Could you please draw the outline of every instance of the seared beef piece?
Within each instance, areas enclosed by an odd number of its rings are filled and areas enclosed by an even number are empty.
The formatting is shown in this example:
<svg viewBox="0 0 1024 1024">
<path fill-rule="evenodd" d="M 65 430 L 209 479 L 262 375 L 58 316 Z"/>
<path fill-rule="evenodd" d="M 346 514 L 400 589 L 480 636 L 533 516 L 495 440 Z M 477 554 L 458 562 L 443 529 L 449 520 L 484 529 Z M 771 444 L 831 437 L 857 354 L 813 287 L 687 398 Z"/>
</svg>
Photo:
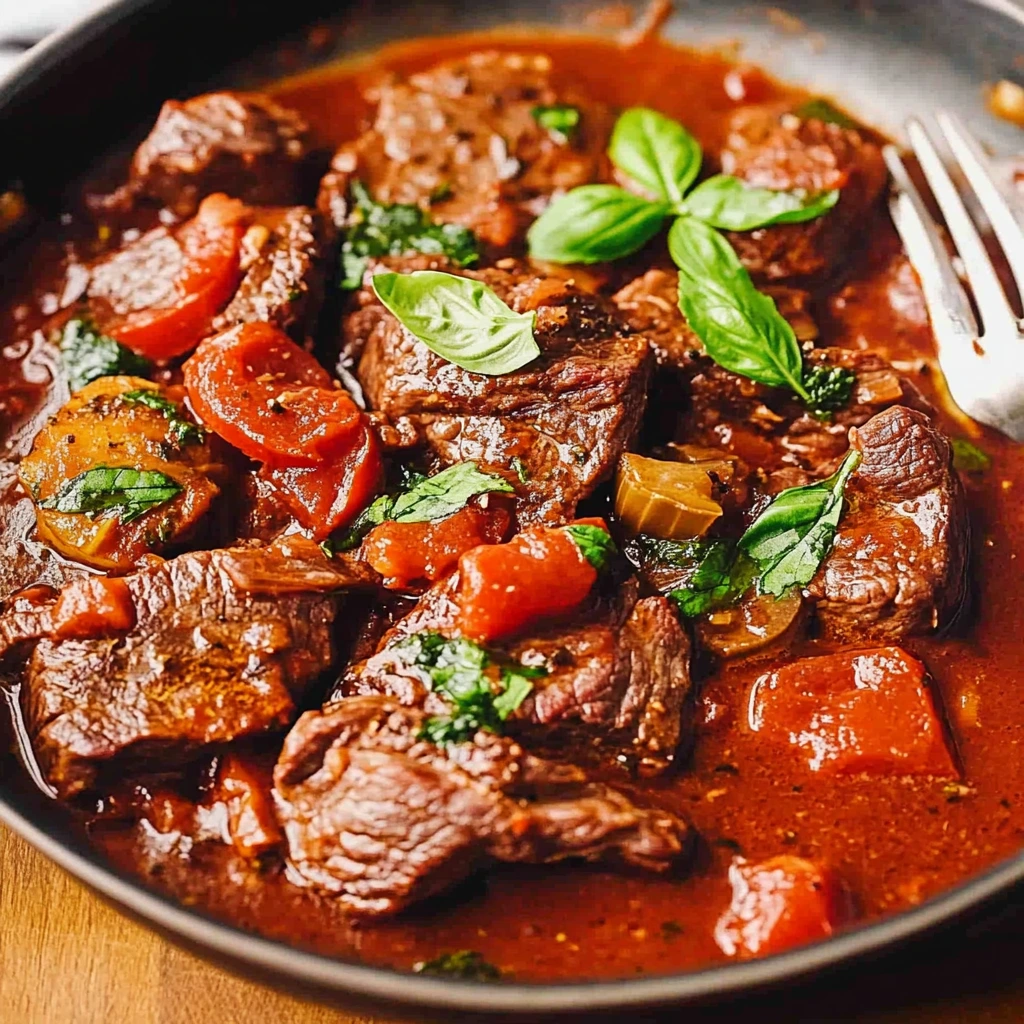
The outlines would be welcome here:
<svg viewBox="0 0 1024 1024">
<path fill-rule="evenodd" d="M 346 144 L 335 154 L 329 174 L 323 179 L 318 205 L 341 227 L 348 214 L 348 188 L 353 177 L 362 180 L 377 201 L 420 205 L 437 221 L 462 224 L 472 229 L 492 254 L 515 246 L 553 193 L 607 177 L 606 146 L 614 120 L 609 109 L 570 90 L 555 89 L 550 80 L 551 62 L 547 56 L 484 52 L 450 61 L 405 80 L 387 82 L 374 91 L 378 104 L 372 128 L 353 143 Z M 565 104 L 580 110 L 580 124 L 568 138 L 546 130 L 532 114 L 538 106 Z"/>
<path fill-rule="evenodd" d="M 366 570 L 330 562 L 304 538 L 289 538 L 279 547 L 195 552 L 149 566 L 125 578 L 136 610 L 136 625 L 125 636 L 67 640 L 53 638 L 46 615 L 35 618 L 33 636 L 13 639 L 38 640 L 27 667 L 26 719 L 34 747 L 49 782 L 66 798 L 90 787 L 99 770 L 145 763 L 160 770 L 183 763 L 205 746 L 288 726 L 305 686 L 333 662 L 331 630 L 338 604 L 337 590 L 370 581 Z"/>
<path fill-rule="evenodd" d="M 483 281 L 516 310 L 538 309 L 535 334 L 542 356 L 518 372 L 496 376 L 471 373 L 439 357 L 411 335 L 364 289 L 358 297 L 364 306 L 352 314 L 346 327 L 347 350 L 361 353 L 357 373 L 369 405 L 420 436 L 443 466 L 470 458 L 507 477 L 520 494 L 520 523 L 565 521 L 573 516 L 577 504 L 613 473 L 618 457 L 634 442 L 643 412 L 652 360 L 647 338 L 629 331 L 596 296 L 581 294 L 563 280 L 538 277 L 512 260 L 499 267 L 463 274 Z M 388 266 L 405 269 L 405 260 L 388 260 Z"/>
<path fill-rule="evenodd" d="M 896 405 L 851 431 L 851 445 L 862 453 L 862 462 L 847 487 L 848 509 L 841 522 L 833 550 L 808 588 L 809 594 L 817 600 L 817 616 L 826 637 L 843 642 L 894 642 L 905 636 L 928 632 L 949 625 L 964 601 L 969 553 L 970 527 L 963 488 L 952 464 L 951 446 L 945 436 L 922 413 Z"/>
<path fill-rule="evenodd" d="M 812 193 L 841 189 L 840 201 L 830 212 L 807 223 L 771 226 L 750 232 L 729 232 L 728 236 L 745 266 L 757 279 L 771 281 L 828 277 L 846 256 L 868 222 L 867 214 L 884 188 L 887 175 L 880 148 L 856 131 L 814 119 L 802 120 L 791 114 L 779 114 L 776 106 L 741 108 L 735 115 L 721 157 L 722 171 L 740 178 L 752 186 L 777 190 L 805 190 Z"/>
<path fill-rule="evenodd" d="M 690 643 L 669 601 L 658 596 L 637 600 L 637 585 L 633 581 L 622 587 L 613 606 L 595 602 L 565 621 L 504 646 L 497 654 L 515 663 L 547 667 L 549 675 L 532 679 L 534 690 L 507 722 L 508 731 L 534 748 L 558 755 L 569 744 L 583 756 L 605 753 L 636 766 L 643 775 L 655 775 L 668 767 L 689 731 Z M 430 691 L 421 672 L 407 663 L 393 644 L 422 630 L 452 635 L 457 608 L 455 601 L 457 574 L 433 586 L 413 611 L 383 637 L 377 654 L 349 669 L 341 683 L 339 697 L 382 693 L 438 716 L 451 710 L 444 698 Z"/>
<path fill-rule="evenodd" d="M 128 190 L 160 201 L 181 218 L 193 214 L 201 199 L 214 192 L 223 192 L 254 205 L 285 205 L 301 199 L 303 166 L 307 154 L 308 126 L 298 114 L 281 106 L 267 96 L 257 93 L 215 92 L 180 101 L 165 101 L 153 130 L 136 151 L 131 166 Z"/>
<path fill-rule="evenodd" d="M 688 369 L 703 349 L 702 343 L 690 327 L 678 307 L 678 272 L 655 267 L 629 282 L 614 295 L 612 301 L 625 316 L 630 326 L 646 335 L 654 348 L 659 365 L 684 370 Z M 775 300 L 779 312 L 788 320 L 800 342 L 815 341 L 819 331 L 810 314 L 810 292 L 775 284 L 762 289 Z"/>
<path fill-rule="evenodd" d="M 311 330 L 322 299 L 328 251 L 328 229 L 320 213 L 305 207 L 255 209 L 253 222 L 243 240 L 242 264 L 244 275 L 232 300 L 213 322 L 213 331 L 222 331 L 243 322 L 266 321 L 292 334 L 300 342 Z"/>
<path fill-rule="evenodd" d="M 467 743 L 439 746 L 418 737 L 426 716 L 385 697 L 351 697 L 325 713 L 306 712 L 287 737 L 275 773 L 275 801 L 288 843 L 291 877 L 338 898 L 353 910 L 368 914 L 388 914 L 445 889 L 489 861 L 543 863 L 572 858 L 611 859 L 655 871 L 666 871 L 684 856 L 690 831 L 686 823 L 668 812 L 639 808 L 617 791 L 587 781 L 582 770 L 530 756 L 515 740 L 480 731 Z"/>
</svg>

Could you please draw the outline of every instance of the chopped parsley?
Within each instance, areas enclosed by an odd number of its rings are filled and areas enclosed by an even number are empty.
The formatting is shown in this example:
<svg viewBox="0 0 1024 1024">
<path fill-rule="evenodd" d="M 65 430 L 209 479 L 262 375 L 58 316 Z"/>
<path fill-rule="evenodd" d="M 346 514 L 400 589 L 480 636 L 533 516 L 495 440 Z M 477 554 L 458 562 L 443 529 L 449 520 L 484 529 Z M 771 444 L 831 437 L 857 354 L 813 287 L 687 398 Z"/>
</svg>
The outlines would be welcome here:
<svg viewBox="0 0 1024 1024">
<path fill-rule="evenodd" d="M 413 968 L 415 973 L 459 978 L 464 980 L 487 981 L 498 980 L 502 974 L 501 970 L 486 960 L 477 951 L 462 950 L 451 953 L 444 954 L 430 960 L 416 963 Z"/>
<path fill-rule="evenodd" d="M 141 405 L 162 413 L 168 421 L 168 436 L 178 448 L 191 443 L 202 443 L 206 433 L 197 425 L 185 418 L 180 407 L 154 389 L 138 389 L 122 393 L 119 397 L 122 402 Z"/>
<path fill-rule="evenodd" d="M 819 363 L 805 371 L 802 383 L 808 395 L 806 403 L 811 412 L 820 418 L 829 418 L 833 412 L 843 408 L 850 402 L 857 376 L 851 370 L 827 363 Z"/>
<path fill-rule="evenodd" d="M 531 112 L 535 121 L 557 139 L 565 141 L 572 138 L 578 128 L 580 121 L 580 110 L 572 105 L 539 105 L 534 107 Z"/>
<path fill-rule="evenodd" d="M 614 557 L 618 554 L 618 549 L 607 531 L 599 527 L 586 524 L 577 524 L 565 527 L 566 532 L 570 535 L 579 548 L 581 553 L 599 573 L 606 570 Z"/>
<path fill-rule="evenodd" d="M 71 392 L 78 391 L 92 381 L 101 377 L 121 374 L 138 376 L 146 374 L 150 368 L 150 363 L 121 344 L 111 337 L 100 332 L 92 321 L 86 318 L 73 318 L 66 323 L 60 341 L 61 357 Z"/>
<path fill-rule="evenodd" d="M 983 473 L 991 467 L 991 457 L 984 451 L 966 439 L 954 438 L 951 442 L 953 453 L 953 466 L 958 470 L 970 473 Z"/>
</svg>

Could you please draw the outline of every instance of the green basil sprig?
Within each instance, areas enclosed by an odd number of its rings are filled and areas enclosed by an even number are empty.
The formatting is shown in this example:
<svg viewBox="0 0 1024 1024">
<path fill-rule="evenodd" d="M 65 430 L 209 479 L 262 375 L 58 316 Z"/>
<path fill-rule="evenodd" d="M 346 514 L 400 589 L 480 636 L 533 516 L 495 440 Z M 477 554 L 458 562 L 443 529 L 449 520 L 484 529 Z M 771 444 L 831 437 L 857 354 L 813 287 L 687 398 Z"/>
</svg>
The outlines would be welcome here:
<svg viewBox="0 0 1024 1024">
<path fill-rule="evenodd" d="M 430 960 L 417 962 L 413 968 L 414 973 L 452 977 L 477 981 L 497 981 L 502 975 L 501 970 L 486 960 L 479 952 L 471 950 L 460 950 L 452 953 L 443 954 Z"/>
<path fill-rule="evenodd" d="M 649 195 L 641 197 L 614 185 L 589 185 L 574 189 L 552 203 L 527 233 L 531 257 L 565 263 L 590 263 L 616 260 L 637 251 L 657 234 L 668 216 L 676 217 L 669 234 L 669 250 L 680 271 L 679 306 L 714 361 L 731 371 L 772 386 L 789 388 L 817 413 L 826 416 L 845 389 L 852 389 L 852 375 L 842 370 L 820 389 L 824 398 L 818 403 L 806 383 L 801 349 L 792 329 L 770 298 L 758 291 L 727 240 L 717 230 L 747 231 L 775 224 L 804 222 L 826 214 L 839 201 L 838 189 L 819 194 L 753 188 L 731 175 L 716 175 L 691 190 L 704 158 L 699 143 L 682 125 L 649 108 L 633 108 L 624 112 L 616 123 L 609 148 L 611 162 Z"/>
<path fill-rule="evenodd" d="M 386 521 L 409 522 L 434 522 L 445 518 L 462 509 L 473 497 L 490 492 L 512 493 L 515 489 L 502 477 L 480 471 L 476 462 L 463 462 L 454 465 L 430 477 L 419 474 L 409 474 L 404 488 L 399 493 L 380 495 L 352 522 L 341 539 L 332 543 L 333 550 L 341 551 L 353 549 L 370 530 Z"/>
<path fill-rule="evenodd" d="M 777 495 L 772 502 L 748 528 L 738 542 L 738 549 L 754 561 L 758 569 L 757 589 L 759 593 L 778 597 L 794 586 L 804 586 L 810 582 L 831 548 L 844 506 L 844 494 L 846 483 L 861 461 L 860 452 L 851 449 L 834 475 L 823 481 L 786 490 Z"/>
<path fill-rule="evenodd" d="M 148 360 L 136 354 L 111 337 L 100 332 L 90 319 L 79 317 L 70 320 L 65 324 L 60 343 L 61 359 L 71 392 L 76 392 L 92 381 L 101 377 L 121 374 L 141 376 L 148 372 L 151 365 Z"/>
<path fill-rule="evenodd" d="M 206 433 L 197 425 L 185 418 L 180 407 L 162 395 L 156 389 L 137 389 L 120 394 L 119 398 L 123 403 L 142 405 L 162 413 L 168 421 L 167 428 L 169 438 L 179 447 L 191 443 L 202 443 Z"/>
<path fill-rule="evenodd" d="M 488 375 L 499 375 L 517 370 L 537 357 L 541 352 L 532 332 L 537 312 L 517 313 L 501 300 L 494 291 L 480 281 L 436 271 L 417 271 L 408 274 L 384 273 L 373 276 L 373 287 L 380 301 L 414 336 L 443 358 L 467 370 Z"/>
<path fill-rule="evenodd" d="M 183 488 L 177 481 L 158 471 L 121 467 L 96 466 L 66 482 L 54 497 L 39 502 L 41 507 L 64 513 L 94 514 L 101 512 L 117 512 L 122 524 L 127 525 L 153 508 L 173 499 Z"/>
<path fill-rule="evenodd" d="M 435 222 L 417 206 L 406 204 L 386 204 L 375 201 L 362 183 L 356 179 L 350 187 L 354 205 L 341 251 L 341 288 L 346 291 L 360 288 L 370 258 L 417 253 L 445 256 L 458 266 L 468 266 L 480 258 L 477 242 L 472 231 L 461 225 Z M 435 195 L 433 201 L 442 201 L 448 195 Z"/>
<path fill-rule="evenodd" d="M 531 680 L 548 675 L 547 668 L 512 664 L 502 664 L 485 648 L 465 638 L 450 639 L 433 632 L 423 632 L 408 637 L 393 645 L 392 650 L 410 667 L 419 670 L 431 690 L 444 696 L 452 705 L 451 715 L 429 717 L 423 724 L 419 737 L 440 744 L 467 742 L 479 729 L 501 735 L 504 721 L 515 712 L 534 688 Z M 498 691 L 487 670 L 493 667 L 498 667 Z"/>
</svg>

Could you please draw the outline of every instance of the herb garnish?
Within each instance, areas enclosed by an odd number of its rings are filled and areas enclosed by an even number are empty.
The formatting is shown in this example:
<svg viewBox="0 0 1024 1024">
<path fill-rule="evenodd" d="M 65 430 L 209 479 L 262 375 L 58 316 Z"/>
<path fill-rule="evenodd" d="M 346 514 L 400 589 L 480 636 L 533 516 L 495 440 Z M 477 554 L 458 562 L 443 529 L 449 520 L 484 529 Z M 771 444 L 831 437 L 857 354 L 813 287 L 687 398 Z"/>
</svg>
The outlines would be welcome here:
<svg viewBox="0 0 1024 1024">
<path fill-rule="evenodd" d="M 953 454 L 953 465 L 955 469 L 966 472 L 977 473 L 985 472 L 990 468 L 992 460 L 988 454 L 968 440 L 960 438 L 953 438 L 951 442 Z"/>
<path fill-rule="evenodd" d="M 576 524 L 565 527 L 566 532 L 570 535 L 579 548 L 581 553 L 599 573 L 604 572 L 618 551 L 617 547 L 608 532 L 602 528 L 587 524 Z"/>
<path fill-rule="evenodd" d="M 192 443 L 202 443 L 206 434 L 201 428 L 184 417 L 179 406 L 162 395 L 156 389 L 138 389 L 122 393 L 119 397 L 122 402 L 142 405 L 162 413 L 168 421 L 168 436 L 179 447 Z"/>
<path fill-rule="evenodd" d="M 41 507 L 65 513 L 82 513 L 117 512 L 123 525 L 127 525 L 153 508 L 173 499 L 183 488 L 178 482 L 158 471 L 119 467 L 98 466 L 83 472 L 65 484 L 56 495 L 39 503 Z"/>
<path fill-rule="evenodd" d="M 408 473 L 404 487 L 399 493 L 380 495 L 353 521 L 341 539 L 333 543 L 334 550 L 349 550 L 357 545 L 369 530 L 387 521 L 408 522 L 429 522 L 441 520 L 462 509 L 473 497 L 490 492 L 512 493 L 514 488 L 502 477 L 480 471 L 476 462 L 463 462 L 454 465 L 430 477 L 415 473 Z"/>
<path fill-rule="evenodd" d="M 572 105 L 541 105 L 533 107 L 531 114 L 536 122 L 559 140 L 568 140 L 572 138 L 580 122 L 580 110 Z"/>
<path fill-rule="evenodd" d="M 494 981 L 501 977 L 501 970 L 484 959 L 479 952 L 468 950 L 462 950 L 451 953 L 444 954 L 430 960 L 416 963 L 413 968 L 414 973 L 433 975 L 437 975 L 477 981 Z"/>
<path fill-rule="evenodd" d="M 113 338 L 100 332 L 91 320 L 84 318 L 74 318 L 67 322 L 63 331 L 60 344 L 61 357 L 71 392 L 78 391 L 92 381 L 101 377 L 122 374 L 139 376 L 148 373 L 151 363 L 119 343 Z"/>
<path fill-rule="evenodd" d="M 744 533 L 738 542 L 738 548 L 755 562 L 758 570 L 757 593 L 779 597 L 792 587 L 809 583 L 831 548 L 843 509 L 845 484 L 862 459 L 859 452 L 851 449 L 834 475 L 823 481 L 782 491 Z"/>
<path fill-rule="evenodd" d="M 857 376 L 852 370 L 829 363 L 818 363 L 806 369 L 802 383 L 808 394 L 807 405 L 816 416 L 827 419 L 834 412 L 847 406 L 852 396 Z"/>
<path fill-rule="evenodd" d="M 423 724 L 419 737 L 440 744 L 467 742 L 479 729 L 501 735 L 504 722 L 521 704 L 533 689 L 532 679 L 547 676 L 547 668 L 510 664 L 498 665 L 488 650 L 467 639 L 448 639 L 438 633 L 422 632 L 406 638 L 393 645 L 392 650 L 407 664 L 420 670 L 431 690 L 446 697 L 453 706 L 451 715 L 428 718 Z M 500 690 L 496 691 L 487 670 L 493 666 L 499 669 Z"/>
<path fill-rule="evenodd" d="M 554 201 L 527 233 L 531 257 L 567 263 L 592 263 L 617 259 L 635 252 L 656 235 L 669 215 L 676 218 L 669 233 L 669 251 L 679 270 L 679 306 L 711 358 L 730 371 L 773 386 L 790 388 L 814 411 L 828 412 L 835 405 L 818 405 L 806 385 L 801 348 L 789 323 L 782 317 L 771 298 L 759 292 L 728 241 L 717 229 L 744 231 L 775 224 L 807 221 L 827 213 L 839 199 L 838 189 L 814 195 L 801 190 L 777 191 L 752 187 L 730 175 L 716 175 L 690 191 L 704 160 L 700 145 L 682 125 L 653 110 L 633 107 L 618 118 L 608 151 L 613 164 L 654 198 L 643 197 L 613 185 L 585 185 Z M 834 384 L 825 390 L 827 402 L 833 402 L 843 391 Z"/>
<path fill-rule="evenodd" d="M 794 110 L 793 114 L 802 120 L 817 120 L 833 124 L 846 129 L 855 129 L 859 127 L 858 123 L 829 101 L 821 97 L 817 97 L 806 101 Z"/>
<path fill-rule="evenodd" d="M 480 281 L 436 271 L 417 271 L 409 274 L 383 273 L 373 276 L 373 287 L 380 301 L 414 336 L 443 358 L 469 371 L 490 375 L 509 373 L 529 363 L 541 353 L 532 332 L 537 312 L 517 313 L 501 300 L 495 292 Z"/>
<path fill-rule="evenodd" d="M 470 265 L 480 257 L 474 233 L 461 225 L 434 222 L 419 206 L 404 204 L 386 204 L 375 201 L 361 182 L 357 180 L 351 184 L 351 193 L 355 203 L 341 251 L 341 289 L 348 290 L 359 288 L 370 259 L 390 255 L 401 255 L 415 252 L 445 256 L 459 267 Z M 431 202 L 440 202 L 452 192 L 449 184 L 443 192 L 431 197 Z"/>
</svg>

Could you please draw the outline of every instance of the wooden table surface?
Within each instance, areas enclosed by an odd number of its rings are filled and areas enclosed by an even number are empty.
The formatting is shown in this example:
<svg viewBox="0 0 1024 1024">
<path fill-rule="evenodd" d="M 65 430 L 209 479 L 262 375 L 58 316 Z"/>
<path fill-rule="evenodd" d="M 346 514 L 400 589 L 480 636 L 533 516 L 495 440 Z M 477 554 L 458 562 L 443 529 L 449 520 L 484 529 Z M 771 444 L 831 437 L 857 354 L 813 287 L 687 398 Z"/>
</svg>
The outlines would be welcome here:
<svg viewBox="0 0 1024 1024">
<path fill-rule="evenodd" d="M 121 914 L 0 826 L 0 1022 L 15 1024 L 390 1024 L 439 1020 L 454 1024 L 457 1015 L 432 1016 L 409 1011 L 381 1010 L 337 1002 L 332 1005 L 286 993 L 206 961 Z M 1024 1021 L 1024 900 L 1005 909 L 998 922 L 958 929 L 958 933 L 866 967 L 820 981 L 814 987 L 761 996 L 742 1005 L 705 1012 L 681 1011 L 627 1015 L 631 1024 L 684 1021 L 695 1024 L 849 1021 L 937 1024 Z M 619 1014 L 601 1020 L 623 1020 Z"/>
</svg>

